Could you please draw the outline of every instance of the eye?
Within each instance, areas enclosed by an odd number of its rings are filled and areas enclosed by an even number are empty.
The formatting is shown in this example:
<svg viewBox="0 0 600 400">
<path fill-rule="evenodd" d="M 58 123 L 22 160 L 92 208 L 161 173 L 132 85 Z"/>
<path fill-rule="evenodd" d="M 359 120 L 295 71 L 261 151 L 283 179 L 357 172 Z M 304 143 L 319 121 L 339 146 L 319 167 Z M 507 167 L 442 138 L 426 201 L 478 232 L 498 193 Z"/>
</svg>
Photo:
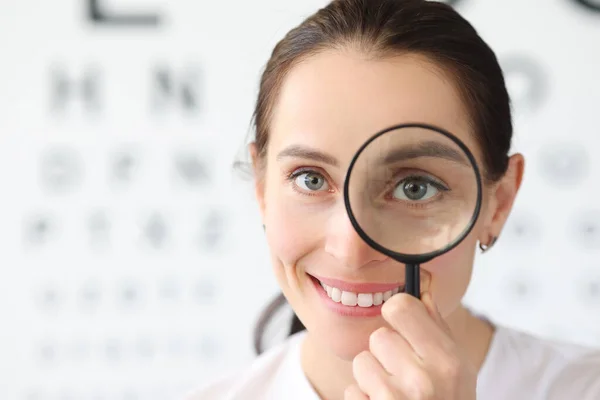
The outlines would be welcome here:
<svg viewBox="0 0 600 400">
<path fill-rule="evenodd" d="M 300 172 L 294 177 L 294 181 L 297 186 L 304 190 L 309 191 L 329 190 L 328 184 L 324 177 L 320 174 L 315 172 L 308 171 L 304 172 Z"/>
<path fill-rule="evenodd" d="M 394 199 L 395 198 L 406 201 L 420 201 L 427 200 L 438 194 L 441 188 L 437 188 L 438 184 L 424 178 L 408 178 L 401 181 L 396 187 L 393 192 Z"/>
</svg>

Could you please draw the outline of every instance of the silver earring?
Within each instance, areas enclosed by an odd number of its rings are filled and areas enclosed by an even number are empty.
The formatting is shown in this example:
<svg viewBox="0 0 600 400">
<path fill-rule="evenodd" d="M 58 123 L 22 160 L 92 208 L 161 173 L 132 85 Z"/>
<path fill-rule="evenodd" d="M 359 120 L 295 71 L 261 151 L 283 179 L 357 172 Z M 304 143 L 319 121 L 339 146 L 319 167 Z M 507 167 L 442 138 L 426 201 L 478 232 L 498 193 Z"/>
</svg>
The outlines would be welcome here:
<svg viewBox="0 0 600 400">
<path fill-rule="evenodd" d="M 496 242 L 498 238 L 495 236 L 493 236 L 490 242 L 486 245 L 482 244 L 480 241 L 479 246 L 479 247 L 482 253 L 484 253 L 488 251 Z"/>
</svg>

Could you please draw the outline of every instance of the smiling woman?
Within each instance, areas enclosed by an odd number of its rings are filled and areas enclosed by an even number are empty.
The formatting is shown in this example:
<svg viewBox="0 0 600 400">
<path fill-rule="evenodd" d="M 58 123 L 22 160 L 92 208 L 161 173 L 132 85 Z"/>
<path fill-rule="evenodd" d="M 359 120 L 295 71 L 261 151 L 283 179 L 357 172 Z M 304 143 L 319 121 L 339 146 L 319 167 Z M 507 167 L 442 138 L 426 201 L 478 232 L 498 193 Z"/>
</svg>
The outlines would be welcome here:
<svg viewBox="0 0 600 400">
<path fill-rule="evenodd" d="M 189 399 L 391 399 L 498 400 L 572 399 L 589 400 L 600 398 L 600 353 L 567 344 L 551 343 L 493 323 L 468 311 L 461 303 L 471 278 L 475 248 L 493 246 L 506 221 L 522 181 L 524 161 L 520 154 L 509 155 L 512 133 L 510 104 L 503 76 L 495 55 L 470 24 L 446 4 L 419 0 L 334 0 L 291 31 L 276 46 L 262 76 L 255 114 L 256 136 L 250 147 L 256 192 L 275 275 L 283 293 L 260 321 L 261 330 L 276 306 L 288 302 L 295 314 L 289 339 L 261 355 L 247 371 L 192 394 Z M 404 266 L 367 245 L 356 232 L 345 209 L 343 191 L 346 172 L 357 149 L 376 132 L 396 124 L 426 123 L 451 132 L 470 150 L 481 169 L 483 191 L 479 218 L 462 242 L 443 255 L 421 266 L 421 300 L 405 294 Z M 437 204 L 475 198 L 465 185 L 465 159 L 454 148 L 423 140 L 423 135 L 414 135 L 414 142 L 387 155 L 382 182 L 367 180 L 375 195 L 364 199 L 377 202 L 382 210 L 401 209 L 403 221 L 391 221 L 389 214 L 380 214 L 380 219 L 364 220 L 376 229 L 395 228 L 385 235 L 404 247 L 421 234 L 396 228 L 415 221 L 426 222 L 427 235 L 441 232 L 444 225 L 430 213 L 440 218 L 456 214 L 457 208 Z"/>
</svg>

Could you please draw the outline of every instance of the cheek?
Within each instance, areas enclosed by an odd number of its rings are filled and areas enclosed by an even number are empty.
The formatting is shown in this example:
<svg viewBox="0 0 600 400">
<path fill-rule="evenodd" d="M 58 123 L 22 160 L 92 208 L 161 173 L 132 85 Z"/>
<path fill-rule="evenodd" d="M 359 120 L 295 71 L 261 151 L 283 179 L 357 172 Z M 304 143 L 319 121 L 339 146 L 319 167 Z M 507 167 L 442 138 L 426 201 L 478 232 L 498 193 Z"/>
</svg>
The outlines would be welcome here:
<svg viewBox="0 0 600 400">
<path fill-rule="evenodd" d="M 431 275 L 431 292 L 434 299 L 438 305 L 443 316 L 447 316 L 458 307 L 467 289 L 470 282 L 474 258 L 475 240 L 468 236 L 464 241 L 451 251 L 423 265 L 423 269 L 427 270 Z"/>
<path fill-rule="evenodd" d="M 317 247 L 319 240 L 319 233 L 322 229 L 322 224 L 323 216 L 314 215 L 315 211 L 301 205 L 292 197 L 299 195 L 286 193 L 286 189 L 271 185 L 271 190 L 266 191 L 265 221 L 267 238 L 271 252 L 284 266 L 294 266 L 297 261 Z"/>
</svg>

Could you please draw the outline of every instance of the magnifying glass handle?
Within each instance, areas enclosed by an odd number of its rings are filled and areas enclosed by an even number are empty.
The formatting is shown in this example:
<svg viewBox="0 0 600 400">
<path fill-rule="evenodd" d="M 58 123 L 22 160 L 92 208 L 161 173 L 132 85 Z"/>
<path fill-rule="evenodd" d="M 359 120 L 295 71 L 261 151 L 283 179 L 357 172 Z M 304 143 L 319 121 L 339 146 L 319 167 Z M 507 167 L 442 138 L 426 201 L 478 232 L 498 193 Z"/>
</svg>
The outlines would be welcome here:
<svg viewBox="0 0 600 400">
<path fill-rule="evenodd" d="M 419 299 L 420 299 L 420 266 L 417 264 L 406 264 L 405 269 L 405 292 Z"/>
</svg>

